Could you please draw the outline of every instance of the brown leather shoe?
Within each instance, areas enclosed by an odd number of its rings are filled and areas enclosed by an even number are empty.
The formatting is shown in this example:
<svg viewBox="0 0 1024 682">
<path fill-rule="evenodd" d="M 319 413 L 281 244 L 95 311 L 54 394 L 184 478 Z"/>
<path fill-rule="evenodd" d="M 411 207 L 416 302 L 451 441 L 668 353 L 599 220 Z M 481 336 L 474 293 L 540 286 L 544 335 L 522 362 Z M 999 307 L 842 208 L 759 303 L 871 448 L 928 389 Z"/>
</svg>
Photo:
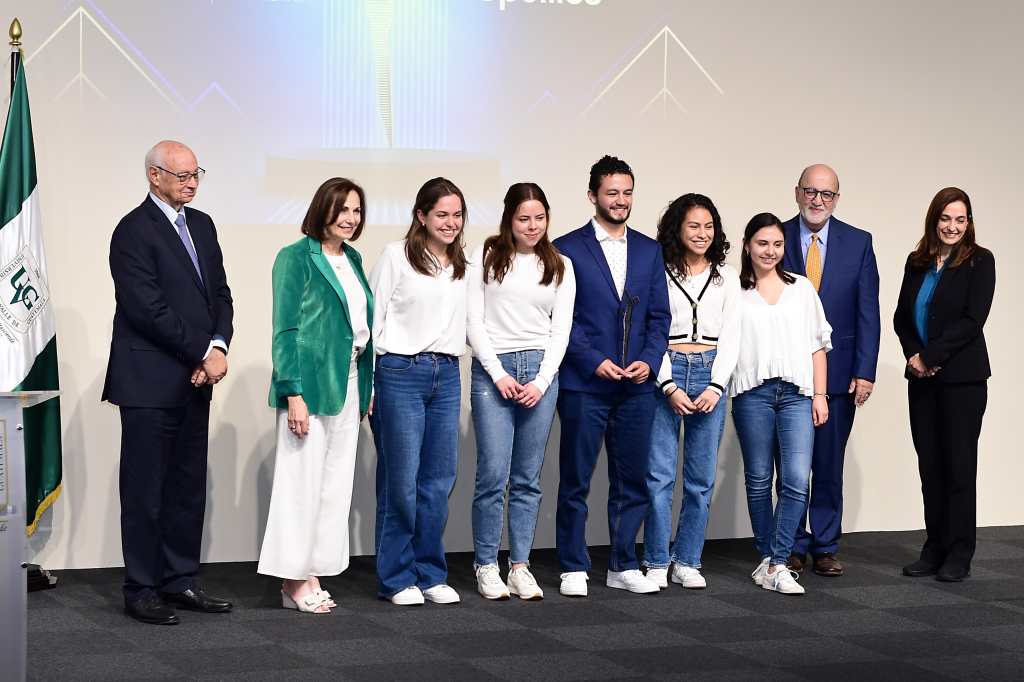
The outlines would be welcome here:
<svg viewBox="0 0 1024 682">
<path fill-rule="evenodd" d="M 833 554 L 827 553 L 814 557 L 813 567 L 814 573 L 826 577 L 838 577 L 843 575 L 844 571 L 844 567 Z"/>
<path fill-rule="evenodd" d="M 805 555 L 791 554 L 788 559 L 786 565 L 788 570 L 798 573 L 802 573 L 805 567 Z"/>
</svg>

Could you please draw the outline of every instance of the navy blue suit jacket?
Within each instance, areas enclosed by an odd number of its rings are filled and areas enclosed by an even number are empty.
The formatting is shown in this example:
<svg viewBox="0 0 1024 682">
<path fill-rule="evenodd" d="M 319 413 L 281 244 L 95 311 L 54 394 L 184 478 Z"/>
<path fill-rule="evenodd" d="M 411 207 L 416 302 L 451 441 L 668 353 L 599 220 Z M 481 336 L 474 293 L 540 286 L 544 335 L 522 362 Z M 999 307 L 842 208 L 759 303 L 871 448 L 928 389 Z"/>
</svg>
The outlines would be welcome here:
<svg viewBox="0 0 1024 682">
<path fill-rule="evenodd" d="M 875 382 L 880 339 L 879 275 L 870 233 L 842 222 L 833 216 L 829 223 L 827 248 L 820 287 L 818 292 L 828 321 L 832 328 L 832 350 L 827 354 L 828 368 L 827 392 L 831 394 L 846 394 L 853 377 Z M 799 215 L 784 223 L 785 237 L 784 269 L 802 275 L 807 275 L 800 242 Z"/>
<path fill-rule="evenodd" d="M 661 247 L 656 241 L 632 229 L 627 230 L 627 275 L 622 299 L 618 296 L 607 261 L 595 235 L 592 222 L 554 240 L 555 247 L 572 261 L 576 280 L 576 299 L 569 343 L 559 374 L 559 388 L 594 393 L 607 393 L 624 389 L 631 392 L 651 391 L 655 383 L 656 374 L 667 346 L 671 316 Z M 623 368 L 637 360 L 647 363 L 651 369 L 650 379 L 641 386 L 625 380 L 618 382 L 601 379 L 593 373 L 606 358 Z"/>
<path fill-rule="evenodd" d="M 171 408 L 186 404 L 196 390 L 210 399 L 212 386 L 194 388 L 190 382 L 191 372 L 201 363 L 213 337 L 219 334 L 229 346 L 233 331 L 233 305 L 214 224 L 209 215 L 188 207 L 184 208 L 188 228 L 196 250 L 202 275 L 200 279 L 184 246 L 164 213 L 148 195 L 142 204 L 127 214 L 116 227 L 111 239 L 109 263 L 114 284 L 116 302 L 110 352 L 102 398 L 120 406 L 134 407 Z"/>
</svg>

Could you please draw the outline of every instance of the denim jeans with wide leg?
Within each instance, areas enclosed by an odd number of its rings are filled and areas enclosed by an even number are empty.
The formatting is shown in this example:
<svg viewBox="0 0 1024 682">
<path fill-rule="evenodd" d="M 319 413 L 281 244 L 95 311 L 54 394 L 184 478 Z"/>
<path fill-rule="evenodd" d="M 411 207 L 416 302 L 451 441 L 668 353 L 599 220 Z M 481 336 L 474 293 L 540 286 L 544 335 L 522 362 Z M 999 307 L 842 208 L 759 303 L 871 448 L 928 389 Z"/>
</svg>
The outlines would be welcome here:
<svg viewBox="0 0 1024 682">
<path fill-rule="evenodd" d="M 770 557 L 770 564 L 785 564 L 791 552 L 797 530 L 802 520 L 807 498 L 814 437 L 811 398 L 801 394 L 795 385 L 778 378 L 774 378 L 733 398 L 732 413 L 743 456 L 748 507 L 756 547 L 761 557 Z M 772 482 L 777 452 L 778 456 L 778 474 L 781 480 L 779 499 L 773 514 L 772 503 Z"/>
<path fill-rule="evenodd" d="M 413 356 L 386 354 L 377 358 L 374 381 L 375 395 L 371 421 L 377 453 L 377 478 L 376 553 L 380 596 L 385 598 L 414 585 L 424 589 L 446 582 L 447 568 L 442 540 L 448 513 L 448 499 L 456 479 L 461 383 L 458 357 L 441 354 L 421 353 Z"/>
<path fill-rule="evenodd" d="M 608 501 L 608 521 L 610 545 L 609 570 L 618 572 L 637 568 L 636 536 L 649 509 L 649 499 L 645 482 L 649 459 L 650 434 L 654 413 L 654 392 L 650 390 L 640 393 L 618 390 L 612 393 L 589 393 L 563 389 L 557 398 L 561 430 L 560 455 L 560 476 L 556 517 L 556 535 L 557 553 L 563 571 L 589 571 L 591 563 L 586 544 L 587 498 L 592 477 L 603 441 L 607 451 L 609 488 Z"/>
<path fill-rule="evenodd" d="M 477 465 L 472 518 L 475 566 L 496 564 L 505 512 L 505 496 L 508 489 L 508 532 L 511 563 L 528 563 L 534 537 L 541 498 L 540 477 L 558 394 L 557 374 L 536 406 L 528 408 L 503 398 L 491 378 L 475 358 L 472 365 L 471 404 L 477 447 Z M 504 369 L 518 383 L 525 385 L 536 377 L 544 354 L 543 350 L 524 350 L 497 355 Z"/>
<path fill-rule="evenodd" d="M 647 482 L 651 506 L 644 525 L 644 566 L 656 568 L 668 567 L 670 561 L 699 569 L 717 466 L 717 454 L 724 429 L 726 400 L 721 398 L 710 413 L 699 412 L 684 416 L 676 415 L 665 396 L 657 394 L 651 439 L 651 454 Z M 678 353 L 670 350 L 673 380 L 693 401 L 709 386 L 716 350 L 699 353 Z M 670 555 L 671 516 L 677 468 L 680 425 L 683 425 L 683 499 L 677 523 L 676 538 Z"/>
</svg>

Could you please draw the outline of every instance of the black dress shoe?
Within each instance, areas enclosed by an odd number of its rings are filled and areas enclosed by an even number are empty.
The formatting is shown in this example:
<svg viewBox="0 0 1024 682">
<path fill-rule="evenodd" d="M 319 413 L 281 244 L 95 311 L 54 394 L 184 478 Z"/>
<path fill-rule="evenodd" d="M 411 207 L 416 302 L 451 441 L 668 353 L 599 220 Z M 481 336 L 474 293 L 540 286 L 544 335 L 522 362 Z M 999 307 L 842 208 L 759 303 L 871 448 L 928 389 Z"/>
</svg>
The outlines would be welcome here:
<svg viewBox="0 0 1024 682">
<path fill-rule="evenodd" d="M 188 589 L 182 592 L 161 594 L 165 601 L 178 608 L 208 613 L 222 613 L 231 611 L 233 605 L 229 601 L 210 596 L 202 590 Z"/>
<path fill-rule="evenodd" d="M 924 559 L 920 559 L 903 567 L 902 571 L 904 576 L 913 577 L 922 577 L 935 575 L 939 568 L 939 564 Z"/>
<path fill-rule="evenodd" d="M 176 625 L 180 622 L 173 609 L 168 606 L 156 595 L 151 594 L 133 601 L 125 600 L 125 612 L 134 619 L 147 624 L 164 625 Z"/>
<path fill-rule="evenodd" d="M 936 580 L 944 582 L 961 582 L 970 575 L 970 571 L 968 567 L 956 564 L 952 564 L 947 562 L 942 565 L 938 570 L 935 576 Z"/>
</svg>

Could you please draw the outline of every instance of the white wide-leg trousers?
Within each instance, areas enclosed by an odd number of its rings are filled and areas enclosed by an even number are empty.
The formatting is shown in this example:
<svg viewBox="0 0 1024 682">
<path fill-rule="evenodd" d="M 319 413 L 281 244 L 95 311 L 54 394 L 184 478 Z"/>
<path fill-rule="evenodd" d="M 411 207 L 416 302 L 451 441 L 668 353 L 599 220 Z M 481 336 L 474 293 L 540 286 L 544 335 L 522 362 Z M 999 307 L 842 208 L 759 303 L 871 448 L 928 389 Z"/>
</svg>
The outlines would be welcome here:
<svg viewBox="0 0 1024 682">
<path fill-rule="evenodd" d="M 349 566 L 349 518 L 360 420 L 357 365 L 354 357 L 350 368 L 346 399 L 341 413 L 334 416 L 309 415 L 309 433 L 302 439 L 290 432 L 287 422 L 287 410 L 277 409 L 277 449 L 269 514 L 258 566 L 258 573 L 302 581 L 312 576 L 328 576 L 340 574 Z"/>
</svg>

